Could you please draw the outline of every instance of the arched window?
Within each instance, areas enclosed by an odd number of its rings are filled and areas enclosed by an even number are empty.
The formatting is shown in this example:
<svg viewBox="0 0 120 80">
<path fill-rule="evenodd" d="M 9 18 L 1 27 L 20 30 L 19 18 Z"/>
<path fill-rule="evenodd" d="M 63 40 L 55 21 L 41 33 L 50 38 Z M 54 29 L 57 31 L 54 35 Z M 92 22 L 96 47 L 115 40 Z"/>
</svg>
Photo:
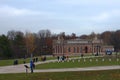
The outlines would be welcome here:
<svg viewBox="0 0 120 80">
<path fill-rule="evenodd" d="M 68 51 L 69 52 L 71 52 L 71 48 L 69 46 Z"/>
<path fill-rule="evenodd" d="M 76 53 L 76 48 L 74 46 L 74 53 Z"/>
<path fill-rule="evenodd" d="M 79 53 L 79 47 L 77 47 L 77 53 Z"/>
<path fill-rule="evenodd" d="M 82 45 L 80 48 L 80 53 L 82 53 Z"/>
<path fill-rule="evenodd" d="M 85 53 L 88 53 L 88 47 L 86 45 L 85 49 Z"/>
</svg>

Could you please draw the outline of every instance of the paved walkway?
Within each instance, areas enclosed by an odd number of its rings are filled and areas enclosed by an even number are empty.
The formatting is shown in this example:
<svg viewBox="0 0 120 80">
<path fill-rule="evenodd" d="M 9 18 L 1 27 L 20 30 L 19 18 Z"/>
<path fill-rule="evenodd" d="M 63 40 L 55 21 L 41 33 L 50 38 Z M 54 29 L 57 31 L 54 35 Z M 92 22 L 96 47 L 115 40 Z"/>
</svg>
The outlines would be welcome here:
<svg viewBox="0 0 120 80">
<path fill-rule="evenodd" d="M 100 66 L 96 67 L 92 67 L 80 68 L 71 68 L 57 69 L 51 69 L 39 70 L 35 70 L 35 72 L 61 72 L 74 71 L 89 71 L 102 70 L 107 70 L 120 69 L 120 66 Z"/>
<path fill-rule="evenodd" d="M 26 64 L 21 64 L 17 65 L 5 66 L 0 67 L 0 74 L 5 73 L 24 73 L 26 69 L 24 66 L 25 65 L 31 66 L 30 65 L 29 63 Z M 56 60 L 48 60 L 50 61 L 40 62 L 35 63 L 35 65 L 46 63 L 48 63 L 58 61 Z M 29 71 L 30 73 L 30 70 Z"/>
<path fill-rule="evenodd" d="M 92 67 L 78 68 L 70 68 L 56 69 L 46 69 L 38 70 L 34 70 L 34 72 L 60 72 L 73 71 L 88 71 L 101 70 L 107 70 L 116 69 L 120 69 L 120 65 L 115 65 L 117 66 L 102 66 Z M 16 65 L 6 66 L 0 67 L 0 74 L 11 73 L 25 73 L 25 69 L 26 70 L 24 66 L 24 64 L 18 64 L 20 65 Z M 58 60 L 48 60 L 50 61 L 40 62 L 35 63 L 35 65 L 46 63 L 55 62 Z M 25 64 L 29 66 L 29 63 Z M 30 72 L 30 70 L 27 71 Z"/>
</svg>

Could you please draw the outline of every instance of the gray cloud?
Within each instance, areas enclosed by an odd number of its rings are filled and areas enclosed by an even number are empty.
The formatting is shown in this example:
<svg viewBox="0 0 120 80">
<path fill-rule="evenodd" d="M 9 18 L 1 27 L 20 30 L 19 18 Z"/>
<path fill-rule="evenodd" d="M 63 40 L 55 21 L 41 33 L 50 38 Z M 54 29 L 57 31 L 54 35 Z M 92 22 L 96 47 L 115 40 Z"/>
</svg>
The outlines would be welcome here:
<svg viewBox="0 0 120 80">
<path fill-rule="evenodd" d="M 15 1 L 14 3 L 14 0 L 11 2 L 9 0 L 5 0 L 0 3 L 0 33 L 6 33 L 7 31 L 12 29 L 17 30 L 25 31 L 28 30 L 32 32 L 38 32 L 38 30 L 43 29 L 49 29 L 53 32 L 57 33 L 61 32 L 65 32 L 69 34 L 73 32 L 79 34 L 87 33 L 86 34 L 93 32 L 92 31 L 98 32 L 102 32 L 106 30 L 115 30 L 120 28 L 120 6 L 118 5 L 120 2 L 120 1 L 116 0 L 74 0 L 50 0 L 52 1 L 46 0 L 39 0 L 41 1 L 35 0 L 30 0 L 24 1 L 26 0 Z"/>
</svg>

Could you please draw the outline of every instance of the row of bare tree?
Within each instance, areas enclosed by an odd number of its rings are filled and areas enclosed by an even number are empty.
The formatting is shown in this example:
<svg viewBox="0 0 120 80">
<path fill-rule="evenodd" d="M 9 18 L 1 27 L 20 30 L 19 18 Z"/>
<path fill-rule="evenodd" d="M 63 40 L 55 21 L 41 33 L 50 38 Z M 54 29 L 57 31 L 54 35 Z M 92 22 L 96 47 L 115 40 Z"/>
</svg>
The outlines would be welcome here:
<svg viewBox="0 0 120 80">
<path fill-rule="evenodd" d="M 34 55 L 32 56 L 48 55 L 52 55 L 52 51 L 53 51 L 52 47 L 52 43 L 54 39 L 58 39 L 58 36 L 60 36 L 64 39 L 66 40 L 71 39 L 79 38 L 84 39 L 92 39 L 96 36 L 99 38 L 97 39 L 101 39 L 103 40 L 105 45 L 112 45 L 114 46 L 116 51 L 119 51 L 120 49 L 120 30 L 114 31 L 106 31 L 100 34 L 95 34 L 93 31 L 90 35 L 86 35 L 76 36 L 75 32 L 70 35 L 66 35 L 65 32 L 62 32 L 58 34 L 51 34 L 51 31 L 49 30 L 41 30 L 37 33 L 32 33 L 27 31 L 26 33 L 20 32 L 22 31 L 18 31 L 10 30 L 12 31 L 8 31 L 7 35 L 0 35 L 0 59 L 7 58 L 17 58 L 30 57 L 31 52 Z"/>
<path fill-rule="evenodd" d="M 104 43 L 104 45 L 113 45 L 116 52 L 117 50 L 117 52 L 120 51 L 120 30 L 116 30 L 118 31 L 106 31 L 100 34 L 96 34 L 93 32 L 89 35 L 84 35 L 80 36 L 80 38 L 85 39 L 93 39 L 96 35 L 98 39 L 102 39 Z"/>
<path fill-rule="evenodd" d="M 52 39 L 51 32 L 48 30 L 41 30 L 37 33 L 33 33 L 29 32 L 24 33 L 20 31 L 16 31 L 12 30 L 13 31 L 8 31 L 7 36 L 8 39 L 10 43 L 10 47 L 12 52 L 12 57 L 17 58 L 25 57 L 29 57 L 31 53 L 32 54 L 35 56 L 39 56 L 44 54 L 44 55 L 48 54 L 52 54 Z"/>
</svg>

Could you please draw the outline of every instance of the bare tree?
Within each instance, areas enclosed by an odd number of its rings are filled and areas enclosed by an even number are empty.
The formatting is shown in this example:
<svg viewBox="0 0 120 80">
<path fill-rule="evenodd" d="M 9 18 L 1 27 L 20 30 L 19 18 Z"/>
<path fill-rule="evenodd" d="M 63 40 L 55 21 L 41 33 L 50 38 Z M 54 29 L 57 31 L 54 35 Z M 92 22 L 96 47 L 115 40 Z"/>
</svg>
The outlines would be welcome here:
<svg viewBox="0 0 120 80">
<path fill-rule="evenodd" d="M 40 30 L 38 33 L 38 37 L 41 38 L 46 38 L 51 37 L 51 33 L 50 30 Z"/>
<path fill-rule="evenodd" d="M 7 36 L 10 42 L 10 46 L 12 53 L 14 57 L 15 58 L 19 58 L 24 56 L 25 52 L 25 44 L 24 37 L 24 33 L 20 31 L 16 31 L 13 30 L 9 31 L 8 30 Z"/>
<path fill-rule="evenodd" d="M 110 42 L 112 33 L 111 31 L 106 31 L 101 34 L 101 38 L 104 42 L 104 44 L 109 45 L 112 43 Z"/>
<path fill-rule="evenodd" d="M 32 33 L 28 32 L 26 32 L 25 39 L 26 44 L 27 54 L 32 54 L 34 52 L 35 48 L 35 39 Z"/>
<path fill-rule="evenodd" d="M 120 30 L 115 31 L 117 32 L 112 33 L 111 38 L 111 42 L 113 46 L 114 44 L 115 51 L 120 51 Z"/>
<path fill-rule="evenodd" d="M 96 37 L 97 37 L 97 33 L 96 35 L 95 32 L 93 32 L 89 35 L 89 39 L 93 39 L 92 40 Z"/>
<path fill-rule="evenodd" d="M 38 44 L 37 45 L 37 49 L 39 49 L 41 55 L 44 55 L 52 52 L 50 50 L 52 47 L 52 40 L 51 42 L 52 38 L 51 40 L 52 35 L 51 37 L 51 31 L 47 29 L 48 30 L 41 30 L 37 33 L 38 37 L 39 42 L 38 40 L 37 42 Z"/>
<path fill-rule="evenodd" d="M 8 39 L 13 40 L 14 40 L 14 39 L 16 35 L 16 31 L 12 30 L 10 31 L 8 31 L 7 34 Z"/>
<path fill-rule="evenodd" d="M 75 39 L 76 38 L 76 34 L 74 33 L 71 34 L 72 39 Z"/>
</svg>

